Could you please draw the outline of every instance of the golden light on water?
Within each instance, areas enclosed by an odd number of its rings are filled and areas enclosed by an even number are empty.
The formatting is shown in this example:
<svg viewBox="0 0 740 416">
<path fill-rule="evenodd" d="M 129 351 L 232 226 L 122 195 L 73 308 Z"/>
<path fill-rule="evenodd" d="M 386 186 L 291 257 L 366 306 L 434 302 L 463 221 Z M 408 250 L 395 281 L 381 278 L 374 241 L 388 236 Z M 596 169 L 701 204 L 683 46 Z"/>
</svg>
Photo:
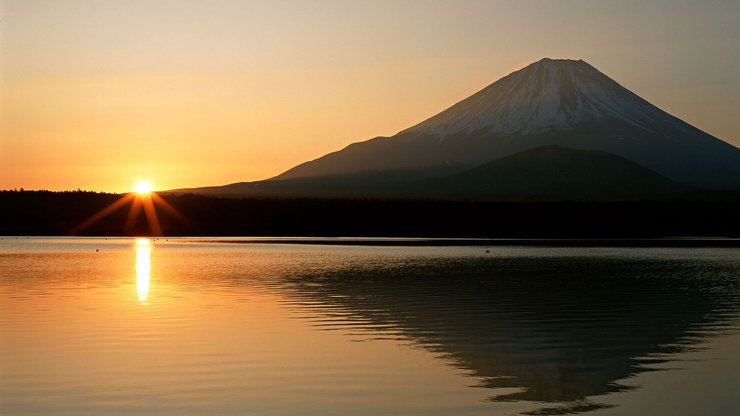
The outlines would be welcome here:
<svg viewBox="0 0 740 416">
<path fill-rule="evenodd" d="M 151 265 L 151 254 L 152 248 L 150 240 L 145 238 L 138 238 L 135 243 L 136 257 L 136 281 L 138 300 L 143 303 L 147 301 L 150 287 Z"/>
</svg>

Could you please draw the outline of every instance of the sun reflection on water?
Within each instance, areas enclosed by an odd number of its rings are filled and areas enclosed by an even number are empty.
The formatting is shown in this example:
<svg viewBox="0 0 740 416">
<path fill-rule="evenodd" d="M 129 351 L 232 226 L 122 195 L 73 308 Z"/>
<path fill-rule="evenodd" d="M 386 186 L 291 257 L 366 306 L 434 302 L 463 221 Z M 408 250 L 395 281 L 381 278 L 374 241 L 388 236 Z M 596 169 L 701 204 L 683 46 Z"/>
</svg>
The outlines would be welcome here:
<svg viewBox="0 0 740 416">
<path fill-rule="evenodd" d="M 151 254 L 152 248 L 150 240 L 145 238 L 138 238 L 135 243 L 136 257 L 136 283 L 139 302 L 146 302 L 149 294 L 151 269 Z"/>
</svg>

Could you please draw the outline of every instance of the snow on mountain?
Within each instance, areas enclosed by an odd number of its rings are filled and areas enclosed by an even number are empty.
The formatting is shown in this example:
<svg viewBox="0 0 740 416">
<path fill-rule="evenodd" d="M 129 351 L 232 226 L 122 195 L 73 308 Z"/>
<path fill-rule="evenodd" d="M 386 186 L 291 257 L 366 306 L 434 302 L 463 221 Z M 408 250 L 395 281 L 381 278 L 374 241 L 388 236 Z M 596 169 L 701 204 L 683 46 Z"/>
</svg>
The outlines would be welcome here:
<svg viewBox="0 0 740 416">
<path fill-rule="evenodd" d="M 557 129 L 569 129 L 585 121 L 594 121 L 605 118 L 613 118 L 647 130 L 666 114 L 620 85 L 582 60 L 557 60 L 545 58 L 507 76 L 439 114 L 401 133 L 424 133 L 442 137 L 463 133 L 484 132 L 501 136 L 536 134 Z"/>
</svg>

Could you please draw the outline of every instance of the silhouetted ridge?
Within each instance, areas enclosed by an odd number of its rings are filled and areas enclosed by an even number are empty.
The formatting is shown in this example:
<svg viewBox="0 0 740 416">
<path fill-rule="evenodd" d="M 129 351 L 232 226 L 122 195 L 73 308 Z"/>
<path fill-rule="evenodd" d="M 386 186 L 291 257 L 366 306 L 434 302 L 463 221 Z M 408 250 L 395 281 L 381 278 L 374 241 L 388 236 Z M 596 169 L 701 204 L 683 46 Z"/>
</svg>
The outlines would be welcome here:
<svg viewBox="0 0 740 416">
<path fill-rule="evenodd" d="M 422 171 L 405 171 L 375 172 L 289 179 L 237 184 L 214 189 L 223 191 L 222 195 L 245 195 L 275 197 L 303 196 L 308 197 L 396 198 L 497 200 L 504 201 L 547 201 L 560 200 L 583 201 L 587 200 L 602 201 L 678 198 L 694 190 L 670 180 L 648 169 L 615 155 L 598 151 L 575 150 L 553 145 L 548 145 L 507 156 L 461 172 L 459 166 L 448 166 L 449 170 L 454 173 L 436 178 L 425 178 Z"/>
<path fill-rule="evenodd" d="M 598 151 L 581 151 L 550 145 L 522 152 L 496 160 L 462 173 L 439 179 L 427 180 L 423 187 L 430 192 L 460 196 L 464 195 L 499 199 L 530 200 L 616 200 L 658 197 L 689 191 L 686 187 L 676 183 L 650 170 L 615 155 Z"/>
</svg>

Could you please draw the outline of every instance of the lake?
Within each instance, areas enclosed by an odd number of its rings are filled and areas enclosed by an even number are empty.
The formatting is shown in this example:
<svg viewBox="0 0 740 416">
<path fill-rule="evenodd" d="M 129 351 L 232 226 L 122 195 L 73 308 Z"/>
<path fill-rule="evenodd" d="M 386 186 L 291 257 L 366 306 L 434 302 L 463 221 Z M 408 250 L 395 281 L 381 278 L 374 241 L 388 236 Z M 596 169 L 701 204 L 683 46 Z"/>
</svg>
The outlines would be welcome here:
<svg viewBox="0 0 740 416">
<path fill-rule="evenodd" d="M 386 241 L 380 246 L 332 239 L 330 245 L 303 243 L 299 238 L 270 241 L 230 239 L 32 238 L 3 237 L 0 243 L 0 413 L 11 415 L 155 414 L 188 415 L 492 415 L 530 414 L 657 415 L 740 414 L 740 250 L 736 248 L 664 248 L 485 246 L 417 246 Z"/>
</svg>

